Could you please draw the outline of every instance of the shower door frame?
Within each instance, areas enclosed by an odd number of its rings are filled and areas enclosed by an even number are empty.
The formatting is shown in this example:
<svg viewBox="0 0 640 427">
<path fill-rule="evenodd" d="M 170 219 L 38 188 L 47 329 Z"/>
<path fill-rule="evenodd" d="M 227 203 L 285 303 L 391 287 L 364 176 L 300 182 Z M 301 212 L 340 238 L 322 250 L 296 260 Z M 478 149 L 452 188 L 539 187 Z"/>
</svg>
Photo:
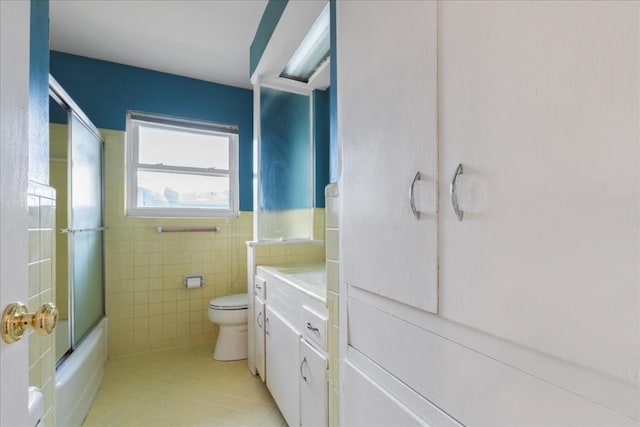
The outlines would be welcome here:
<svg viewBox="0 0 640 427">
<path fill-rule="evenodd" d="M 67 235 L 68 243 L 68 286 L 67 290 L 68 306 L 68 323 L 69 347 L 65 352 L 56 362 L 56 368 L 60 366 L 66 358 L 68 358 L 84 339 L 106 315 L 105 272 L 105 185 L 104 181 L 105 171 L 105 142 L 97 128 L 50 73 L 49 78 L 49 95 L 68 113 L 67 125 L 70 129 L 67 133 L 67 199 L 68 213 L 67 230 L 57 230 Z M 88 330 L 76 343 L 75 324 L 75 273 L 74 266 L 75 258 L 73 233 L 72 184 L 71 172 L 72 168 L 71 131 L 72 117 L 75 116 L 98 139 L 100 148 L 100 183 L 101 199 L 100 225 L 96 231 L 102 232 L 101 247 L 101 295 L 102 300 L 101 309 L 101 316 L 94 322 Z"/>
</svg>

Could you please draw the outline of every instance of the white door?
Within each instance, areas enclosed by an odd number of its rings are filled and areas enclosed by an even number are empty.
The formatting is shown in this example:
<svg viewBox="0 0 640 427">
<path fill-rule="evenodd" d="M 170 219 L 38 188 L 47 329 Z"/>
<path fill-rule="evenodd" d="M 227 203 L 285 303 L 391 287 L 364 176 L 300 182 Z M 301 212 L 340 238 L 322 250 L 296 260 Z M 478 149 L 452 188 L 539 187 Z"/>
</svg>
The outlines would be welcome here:
<svg viewBox="0 0 640 427">
<path fill-rule="evenodd" d="M 342 152 L 343 247 L 341 257 L 345 283 L 432 312 L 437 312 L 437 106 L 436 3 L 424 1 L 364 2 L 353 1 L 337 3 L 337 47 L 338 109 Z M 412 198 L 409 189 L 419 172 L 421 179 L 415 179 Z M 411 198 L 417 210 L 413 214 Z"/>
<path fill-rule="evenodd" d="M 26 201 L 28 160 L 28 103 L 30 2 L 0 1 L 0 123 L 0 219 L 0 311 L 4 311 L 7 304 L 16 301 L 27 302 L 27 274 L 28 250 Z M 9 345 L 0 339 L 0 426 L 23 426 L 27 424 L 28 406 L 28 338 Z"/>
<path fill-rule="evenodd" d="M 440 260 L 440 313 L 443 317 L 637 384 L 639 352 L 638 292 L 640 252 L 638 237 L 640 232 L 639 115 L 639 26 L 640 4 L 636 2 L 441 2 L 439 14 L 440 182 L 441 249 Z M 454 215 L 449 193 L 449 183 L 459 162 L 464 166 L 457 185 L 460 206 L 464 212 L 462 222 Z"/>
</svg>

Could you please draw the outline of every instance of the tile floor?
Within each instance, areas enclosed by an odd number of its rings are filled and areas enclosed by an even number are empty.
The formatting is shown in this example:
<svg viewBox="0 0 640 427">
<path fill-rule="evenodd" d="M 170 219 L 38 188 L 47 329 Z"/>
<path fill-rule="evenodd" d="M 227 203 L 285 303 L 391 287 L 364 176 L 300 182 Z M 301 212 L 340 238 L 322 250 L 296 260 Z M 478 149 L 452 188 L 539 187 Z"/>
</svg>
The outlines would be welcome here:
<svg viewBox="0 0 640 427">
<path fill-rule="evenodd" d="M 287 426 L 265 386 L 258 377 L 253 377 L 248 370 L 246 361 L 221 362 L 212 360 L 212 344 L 207 344 L 185 349 L 171 350 L 130 357 L 109 360 L 106 365 L 103 383 L 84 423 L 83 427 L 130 426 L 164 427 L 169 426 Z"/>
</svg>

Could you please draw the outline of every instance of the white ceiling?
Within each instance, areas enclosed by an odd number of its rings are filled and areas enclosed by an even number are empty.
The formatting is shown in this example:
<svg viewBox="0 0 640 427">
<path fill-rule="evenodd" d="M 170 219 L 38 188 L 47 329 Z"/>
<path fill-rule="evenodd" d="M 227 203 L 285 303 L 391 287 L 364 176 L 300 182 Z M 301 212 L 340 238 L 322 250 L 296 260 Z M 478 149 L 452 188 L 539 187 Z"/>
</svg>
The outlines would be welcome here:
<svg viewBox="0 0 640 427">
<path fill-rule="evenodd" d="M 249 63 L 249 48 L 268 0 L 124 0 L 96 0 L 88 1 L 66 0 L 51 0 L 50 5 L 51 49 L 64 52 L 165 72 L 238 87 L 250 88 Z"/>
</svg>

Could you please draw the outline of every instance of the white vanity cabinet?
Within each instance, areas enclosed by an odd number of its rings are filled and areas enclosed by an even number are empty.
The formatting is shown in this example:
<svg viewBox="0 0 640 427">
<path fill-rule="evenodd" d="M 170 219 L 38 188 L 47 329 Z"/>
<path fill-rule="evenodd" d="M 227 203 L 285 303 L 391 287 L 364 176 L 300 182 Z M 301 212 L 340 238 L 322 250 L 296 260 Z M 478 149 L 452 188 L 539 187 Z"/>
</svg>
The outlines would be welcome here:
<svg viewBox="0 0 640 427">
<path fill-rule="evenodd" d="M 267 379 L 266 383 L 268 388 L 289 426 L 300 426 L 299 383 L 299 346 L 300 334 L 281 314 L 271 308 L 267 303 L 265 320 L 266 368 Z"/>
<path fill-rule="evenodd" d="M 302 282 L 291 279 L 284 279 L 277 274 L 279 268 L 259 266 L 258 270 L 264 287 L 268 287 L 268 296 L 264 301 L 256 296 L 255 305 L 256 314 L 264 307 L 265 353 L 265 372 L 267 386 L 289 426 L 323 427 L 328 425 L 328 381 L 327 374 L 328 360 L 326 352 L 327 314 L 326 304 L 317 286 L 307 286 Z M 258 373 L 260 357 L 256 350 L 256 361 Z M 256 340 L 256 349 L 261 344 Z"/>
</svg>

